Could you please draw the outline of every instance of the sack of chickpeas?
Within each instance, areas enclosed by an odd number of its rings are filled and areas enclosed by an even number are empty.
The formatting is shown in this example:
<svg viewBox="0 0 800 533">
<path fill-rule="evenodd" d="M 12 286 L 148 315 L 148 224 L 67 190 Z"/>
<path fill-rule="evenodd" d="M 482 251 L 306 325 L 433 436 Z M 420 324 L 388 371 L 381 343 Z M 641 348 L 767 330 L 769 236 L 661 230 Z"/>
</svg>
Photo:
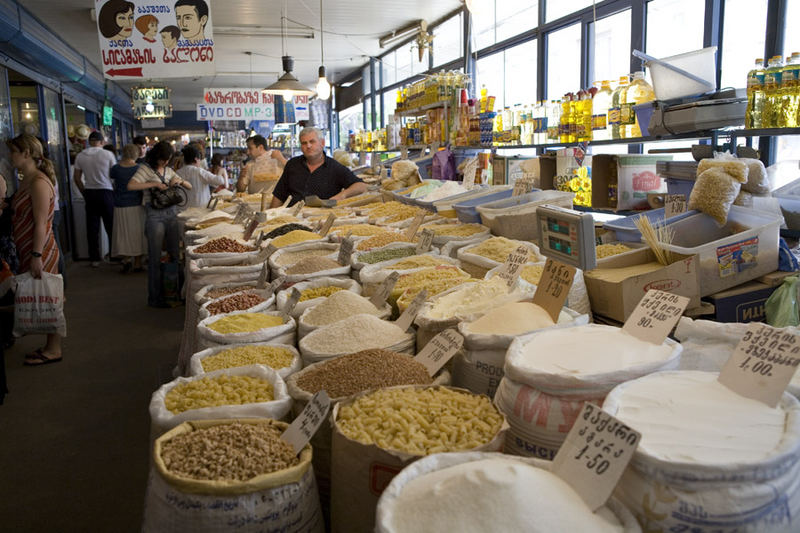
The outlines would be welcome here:
<svg viewBox="0 0 800 533">
<path fill-rule="evenodd" d="M 246 366 L 220 370 L 191 377 L 180 377 L 163 385 L 153 393 L 149 407 L 151 419 L 151 436 L 155 438 L 170 429 L 186 421 L 192 420 L 255 417 L 282 419 L 288 415 L 292 402 L 284 381 L 274 369 L 259 365 Z"/>
<path fill-rule="evenodd" d="M 257 342 L 270 342 L 284 344 L 295 344 L 296 336 L 296 320 L 277 311 L 250 312 L 246 311 L 235 311 L 230 313 L 212 316 L 200 321 L 197 326 L 199 348 L 204 349 L 226 344 Z"/>
<path fill-rule="evenodd" d="M 237 311 L 256 312 L 273 310 L 275 303 L 275 295 L 267 289 L 250 289 L 205 302 L 200 308 L 198 314 L 199 320 L 218 315 Z"/>
<path fill-rule="evenodd" d="M 153 465 L 148 481 L 142 530 L 146 533 L 169 532 L 214 533 L 224 531 L 250 532 L 323 533 L 324 527 L 311 461 L 312 451 L 309 444 L 296 456 L 292 447 L 279 438 L 289 424 L 269 419 L 241 419 L 237 420 L 200 420 L 183 423 L 157 439 L 153 449 Z"/>
<path fill-rule="evenodd" d="M 293 346 L 268 342 L 266 343 L 248 343 L 224 345 L 204 350 L 193 355 L 190 361 L 189 375 L 194 376 L 223 369 L 254 365 L 262 365 L 274 369 L 281 378 L 285 379 L 302 368 L 302 363 L 299 352 Z"/>
<path fill-rule="evenodd" d="M 487 396 L 452 387 L 423 385 L 385 388 L 360 393 L 336 404 L 332 411 L 331 532 L 366 533 L 374 530 L 376 508 L 379 497 L 394 476 L 406 466 L 420 458 L 434 453 L 458 451 L 500 451 L 508 428 L 505 418 Z"/>
<path fill-rule="evenodd" d="M 186 254 L 189 259 L 202 261 L 207 266 L 217 266 L 250 264 L 258 262 L 260 249 L 251 243 L 223 236 L 211 239 L 204 243 L 186 247 Z"/>
</svg>

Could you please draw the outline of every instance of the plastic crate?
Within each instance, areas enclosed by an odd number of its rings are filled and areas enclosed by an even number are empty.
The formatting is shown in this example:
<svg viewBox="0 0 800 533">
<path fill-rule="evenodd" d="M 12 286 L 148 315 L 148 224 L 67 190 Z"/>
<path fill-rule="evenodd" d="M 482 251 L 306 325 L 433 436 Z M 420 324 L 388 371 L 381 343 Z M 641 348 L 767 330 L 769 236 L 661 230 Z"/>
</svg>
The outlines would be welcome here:
<svg viewBox="0 0 800 533">
<path fill-rule="evenodd" d="M 603 224 L 605 229 L 616 231 L 617 240 L 621 242 L 640 242 L 642 237 L 635 224 L 635 220 L 641 216 L 645 216 L 654 224 L 664 219 L 665 212 L 664 208 L 645 211 Z M 671 221 L 697 213 L 697 211 L 689 211 L 689 212 L 678 215 L 668 220 Z"/>
<path fill-rule="evenodd" d="M 667 189 L 667 194 L 683 194 L 688 203 L 689 197 L 694 185 L 695 181 L 675 178 L 666 177 Z"/>
<path fill-rule="evenodd" d="M 507 185 L 499 186 L 486 186 L 480 185 L 470 191 L 451 197 L 434 201 L 433 206 L 436 212 L 441 216 L 449 218 L 456 218 L 457 215 L 453 205 L 454 204 L 470 199 L 488 195 L 501 190 L 509 189 L 512 187 Z"/>
<path fill-rule="evenodd" d="M 712 217 L 695 211 L 690 216 L 673 218 L 667 223 L 674 231 L 673 243 L 664 243 L 664 248 L 676 253 L 686 255 L 698 255 L 698 271 L 700 296 L 706 296 L 741 284 L 777 270 L 778 264 L 780 218 L 775 214 L 732 205 L 726 224 L 720 228 Z"/>
<path fill-rule="evenodd" d="M 453 204 L 458 220 L 464 223 L 481 223 L 481 216 L 477 210 L 477 206 L 511 197 L 513 190 L 510 188 L 475 198 L 469 199 Z"/>
<path fill-rule="evenodd" d="M 477 207 L 483 225 L 488 226 L 493 234 L 511 239 L 534 241 L 538 240 L 538 221 L 536 215 L 536 208 L 540 205 L 548 204 L 571 209 L 573 205 L 574 193 L 554 190 L 535 190 L 525 194 L 497 201 L 486 203 Z"/>
</svg>

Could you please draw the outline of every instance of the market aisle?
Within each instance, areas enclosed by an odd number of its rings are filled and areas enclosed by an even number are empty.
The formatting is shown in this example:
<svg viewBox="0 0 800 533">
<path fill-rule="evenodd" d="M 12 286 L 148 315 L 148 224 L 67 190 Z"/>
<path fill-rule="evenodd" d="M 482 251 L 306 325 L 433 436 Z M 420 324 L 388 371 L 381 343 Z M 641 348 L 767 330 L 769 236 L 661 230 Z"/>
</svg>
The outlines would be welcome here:
<svg viewBox="0 0 800 533">
<path fill-rule="evenodd" d="M 40 338 L 21 338 L 6 354 L 9 394 L 0 409 L 0 526 L 3 531 L 118 532 L 140 530 L 148 461 L 149 416 L 148 407 L 151 393 L 163 382 L 168 381 L 177 356 L 185 308 L 157 309 L 146 307 L 146 273 L 120 275 L 118 266 L 105 264 L 96 270 L 81 262 L 69 267 L 66 310 L 69 337 L 64 341 L 64 361 L 39 368 L 22 366 L 23 355 L 38 346 Z"/>
</svg>

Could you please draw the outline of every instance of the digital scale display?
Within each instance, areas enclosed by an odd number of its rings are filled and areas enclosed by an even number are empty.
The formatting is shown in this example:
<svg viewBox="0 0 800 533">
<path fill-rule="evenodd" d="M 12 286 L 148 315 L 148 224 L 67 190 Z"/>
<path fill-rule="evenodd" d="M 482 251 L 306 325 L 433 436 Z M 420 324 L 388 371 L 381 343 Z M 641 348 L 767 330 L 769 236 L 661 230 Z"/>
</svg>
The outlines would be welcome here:
<svg viewBox="0 0 800 533">
<path fill-rule="evenodd" d="M 585 270 L 596 268 L 596 257 L 594 245 L 594 221 L 590 214 L 554 206 L 545 205 L 537 208 L 537 216 L 539 224 L 539 240 L 541 252 L 548 257 Z"/>
</svg>

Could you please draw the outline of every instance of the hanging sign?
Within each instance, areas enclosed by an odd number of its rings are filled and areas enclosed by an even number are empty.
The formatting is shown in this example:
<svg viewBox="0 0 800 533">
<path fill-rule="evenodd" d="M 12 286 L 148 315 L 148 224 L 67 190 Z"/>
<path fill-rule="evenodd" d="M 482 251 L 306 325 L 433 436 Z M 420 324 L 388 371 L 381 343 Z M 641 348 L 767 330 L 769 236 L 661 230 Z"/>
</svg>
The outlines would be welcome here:
<svg viewBox="0 0 800 533">
<path fill-rule="evenodd" d="M 308 120 L 310 119 L 309 104 L 309 96 L 294 96 L 293 98 L 295 121 Z"/>
<path fill-rule="evenodd" d="M 172 117 L 172 106 L 170 102 L 171 90 L 166 87 L 133 87 L 131 91 L 133 115 L 135 119 L 160 119 Z"/>
<path fill-rule="evenodd" d="M 275 120 L 274 95 L 270 94 L 264 94 L 260 88 L 206 88 L 204 91 L 203 102 L 196 105 L 196 120 L 201 121 L 238 120 Z"/>
<path fill-rule="evenodd" d="M 113 107 L 109 105 L 104 105 L 103 110 L 103 126 L 111 126 L 113 123 Z"/>
<path fill-rule="evenodd" d="M 107 79 L 156 79 L 186 77 L 193 78 L 215 74 L 213 32 L 211 18 L 211 0 L 140 0 L 135 3 L 124 0 L 95 0 L 95 6 L 103 71 Z"/>
</svg>

